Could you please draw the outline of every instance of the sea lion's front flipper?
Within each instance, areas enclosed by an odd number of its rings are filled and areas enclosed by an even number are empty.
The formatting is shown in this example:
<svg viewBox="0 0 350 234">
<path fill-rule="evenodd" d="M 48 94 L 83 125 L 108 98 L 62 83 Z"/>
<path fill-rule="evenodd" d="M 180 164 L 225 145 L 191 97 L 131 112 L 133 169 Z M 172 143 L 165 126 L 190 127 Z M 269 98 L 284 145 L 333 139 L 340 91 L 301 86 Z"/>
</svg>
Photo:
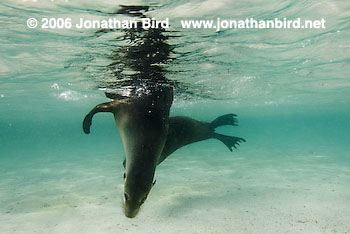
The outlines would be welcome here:
<svg viewBox="0 0 350 234">
<path fill-rule="evenodd" d="M 113 112 L 114 106 L 114 101 L 112 102 L 108 102 L 100 104 L 94 107 L 85 117 L 83 123 L 83 129 L 86 134 L 89 134 L 90 132 L 90 128 L 92 121 L 93 116 L 97 113 L 100 112 Z"/>
<path fill-rule="evenodd" d="M 234 118 L 238 115 L 232 114 L 227 114 L 222 116 L 221 116 L 217 118 L 213 121 L 211 122 L 211 126 L 214 128 L 225 125 L 231 125 L 238 126 L 238 122 L 236 118 Z"/>
<path fill-rule="evenodd" d="M 246 142 L 246 140 L 242 138 L 230 136 L 222 135 L 223 134 L 214 133 L 214 138 L 215 138 L 219 140 L 225 144 L 231 152 L 233 151 L 232 148 L 233 146 L 237 150 L 236 145 L 238 145 L 242 142 Z"/>
</svg>

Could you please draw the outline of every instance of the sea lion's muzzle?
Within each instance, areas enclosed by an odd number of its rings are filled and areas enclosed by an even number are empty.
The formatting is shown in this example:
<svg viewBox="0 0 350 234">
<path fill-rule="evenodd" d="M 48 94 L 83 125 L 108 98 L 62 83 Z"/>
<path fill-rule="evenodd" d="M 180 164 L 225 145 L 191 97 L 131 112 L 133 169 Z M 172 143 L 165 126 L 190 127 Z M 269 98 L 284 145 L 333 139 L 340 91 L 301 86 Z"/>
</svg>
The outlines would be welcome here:
<svg viewBox="0 0 350 234">
<path fill-rule="evenodd" d="M 142 204 L 145 202 L 146 198 L 145 198 L 140 201 L 127 199 L 125 199 L 129 197 L 125 194 L 124 195 L 124 213 L 126 217 L 131 218 L 135 218 L 138 213 Z"/>
<path fill-rule="evenodd" d="M 138 215 L 139 208 L 132 208 L 128 207 L 125 203 L 124 206 L 124 213 L 127 218 L 132 218 L 136 217 L 137 213 Z"/>
</svg>

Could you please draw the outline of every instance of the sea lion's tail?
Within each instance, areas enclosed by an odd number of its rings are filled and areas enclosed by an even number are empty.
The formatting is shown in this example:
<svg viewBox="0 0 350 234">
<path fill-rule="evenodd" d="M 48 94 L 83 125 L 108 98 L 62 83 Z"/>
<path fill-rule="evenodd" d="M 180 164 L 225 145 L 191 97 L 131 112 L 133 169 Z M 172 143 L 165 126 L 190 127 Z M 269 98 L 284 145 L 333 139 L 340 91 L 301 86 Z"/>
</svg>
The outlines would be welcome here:
<svg viewBox="0 0 350 234">
<path fill-rule="evenodd" d="M 238 126 L 238 120 L 236 118 L 237 115 L 233 114 L 227 114 L 222 116 L 221 116 L 217 118 L 213 121 L 211 123 L 212 128 L 216 128 L 220 126 L 227 125 L 231 125 Z"/>
<path fill-rule="evenodd" d="M 222 135 L 223 134 L 214 133 L 214 138 L 215 138 L 219 140 L 225 144 L 231 152 L 233 151 L 232 148 L 233 146 L 236 150 L 237 148 L 237 146 L 240 145 L 241 142 L 246 142 L 246 140 L 242 138 L 238 137 Z"/>
</svg>

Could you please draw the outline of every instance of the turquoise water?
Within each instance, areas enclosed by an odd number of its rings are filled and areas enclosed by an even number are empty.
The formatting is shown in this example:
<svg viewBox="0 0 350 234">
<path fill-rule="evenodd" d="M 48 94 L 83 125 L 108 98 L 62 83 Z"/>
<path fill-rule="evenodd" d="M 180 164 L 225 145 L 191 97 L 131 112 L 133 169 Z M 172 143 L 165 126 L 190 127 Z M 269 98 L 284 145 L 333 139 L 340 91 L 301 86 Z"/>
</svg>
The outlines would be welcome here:
<svg viewBox="0 0 350 234">
<path fill-rule="evenodd" d="M 350 233 L 350 154 L 350 55 L 350 4 L 345 1 L 214 1 L 143 2 L 87 1 L 4 1 L 0 2 L 0 143 L 0 176 L 0 233 Z M 157 182 L 137 217 L 133 219 L 125 218 L 122 208 L 124 154 L 121 140 L 111 114 L 103 113 L 95 115 L 90 135 L 85 135 L 81 128 L 82 120 L 89 110 L 97 104 L 108 101 L 100 87 L 114 77 L 106 67 L 111 63 L 110 55 L 114 49 L 125 45 L 125 41 L 116 39 L 122 32 L 111 32 L 96 37 L 96 29 L 84 30 L 70 29 L 29 29 L 26 25 L 27 18 L 36 17 L 104 18 L 117 9 L 119 4 L 152 5 L 147 15 L 161 19 L 168 16 L 172 23 L 168 44 L 174 47 L 173 60 L 165 65 L 165 78 L 183 84 L 177 90 L 170 116 L 183 115 L 209 122 L 222 114 L 233 113 L 238 115 L 239 127 L 220 127 L 219 132 L 244 138 L 248 140 L 232 153 L 219 141 L 212 139 L 187 146 L 175 152 L 156 169 Z M 179 23 L 180 19 L 214 19 L 218 17 L 230 19 L 252 17 L 263 19 L 280 18 L 326 19 L 326 29 L 284 29 L 226 30 L 218 32 L 206 29 L 196 30 L 182 29 Z"/>
</svg>

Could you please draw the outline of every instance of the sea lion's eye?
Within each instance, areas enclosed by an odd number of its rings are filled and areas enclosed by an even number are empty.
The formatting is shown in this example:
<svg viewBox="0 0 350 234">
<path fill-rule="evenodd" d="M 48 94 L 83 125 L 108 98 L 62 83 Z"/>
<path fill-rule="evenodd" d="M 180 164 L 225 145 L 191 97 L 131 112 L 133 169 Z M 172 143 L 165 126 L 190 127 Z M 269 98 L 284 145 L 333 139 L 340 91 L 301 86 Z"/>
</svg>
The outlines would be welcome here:
<svg viewBox="0 0 350 234">
<path fill-rule="evenodd" d="M 124 195 L 125 200 L 128 200 L 129 198 L 129 197 L 125 192 Z"/>
<path fill-rule="evenodd" d="M 143 204 L 147 198 L 148 197 L 144 197 L 141 201 L 141 204 Z"/>
<path fill-rule="evenodd" d="M 124 172 L 123 176 L 124 180 L 126 178 L 126 174 Z"/>
</svg>

